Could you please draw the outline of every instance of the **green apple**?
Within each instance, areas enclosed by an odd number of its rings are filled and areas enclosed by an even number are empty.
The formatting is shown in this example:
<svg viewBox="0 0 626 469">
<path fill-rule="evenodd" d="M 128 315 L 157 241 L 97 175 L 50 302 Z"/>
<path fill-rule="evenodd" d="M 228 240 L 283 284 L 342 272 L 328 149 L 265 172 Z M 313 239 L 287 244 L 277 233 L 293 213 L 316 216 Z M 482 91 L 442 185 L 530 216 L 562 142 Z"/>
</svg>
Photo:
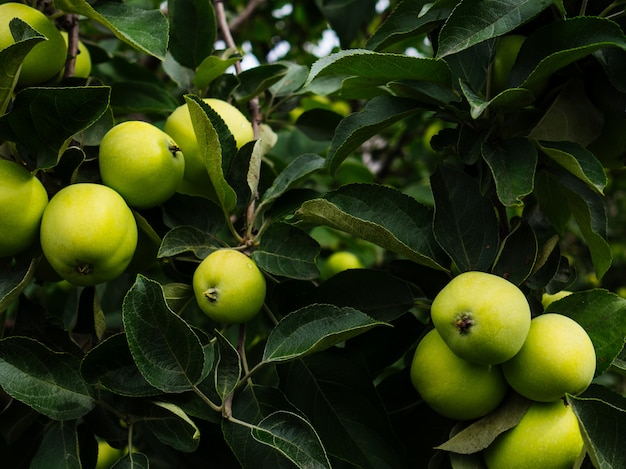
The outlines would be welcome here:
<svg viewBox="0 0 626 469">
<path fill-rule="evenodd" d="M 99 151 L 99 166 L 102 182 L 117 191 L 131 207 L 143 209 L 154 207 L 168 200 L 176 191 L 183 177 L 185 166 L 185 159 L 182 152 L 172 138 L 156 126 L 144 121 L 127 121 L 116 125 L 105 134 L 101 141 Z"/>
<path fill-rule="evenodd" d="M 542 294 L 541 302 L 544 309 L 546 309 L 550 304 L 563 298 L 570 295 L 573 292 L 565 290 L 563 290 L 553 294 L 545 293 Z"/>
<path fill-rule="evenodd" d="M 265 278 L 252 259 L 242 252 L 232 249 L 220 249 L 213 252 L 200 263 L 193 275 L 193 290 L 200 309 L 210 318 L 216 322 L 228 324 L 243 323 L 253 318 L 261 309 L 265 300 L 266 288 Z"/>
<path fill-rule="evenodd" d="M 67 46 L 61 33 L 51 21 L 40 11 L 22 3 L 9 2 L 0 4 L 0 50 L 9 46 L 15 42 L 10 30 L 9 24 L 12 19 L 17 17 L 25 22 L 39 33 L 43 35 L 48 39 L 35 45 L 24 59 L 18 79 L 18 87 L 30 86 L 44 82 L 56 76 L 63 67 L 67 57 Z"/>
<path fill-rule="evenodd" d="M 552 401 L 564 397 L 566 393 L 574 395 L 580 394 L 589 386 L 594 376 L 596 368 L 596 356 L 594 346 L 586 331 L 574 320 L 564 315 L 553 313 L 546 313 L 533 318 L 526 341 L 517 355 L 502 365 L 505 377 L 512 388 L 523 396 L 536 401 Z"/>
<path fill-rule="evenodd" d="M 500 364 L 511 358 L 522 348 L 530 327 L 531 314 L 529 305 L 525 296 L 516 285 L 499 276 L 485 272 L 469 271 L 460 274 L 451 280 L 436 296 L 431 305 L 431 316 L 433 323 L 450 349 L 460 357 L 471 362 L 482 364 Z"/>
<path fill-rule="evenodd" d="M 110 469 L 119 459 L 125 455 L 126 451 L 125 449 L 120 449 L 110 446 L 106 441 L 100 440 L 98 442 L 98 453 L 97 458 L 96 469 Z"/>
<path fill-rule="evenodd" d="M 358 269 L 364 267 L 359 258 L 354 254 L 348 251 L 337 251 L 329 256 L 323 264 L 321 270 L 321 277 L 325 279 L 329 278 L 342 271 L 350 269 Z"/>
<path fill-rule="evenodd" d="M 89 50 L 83 42 L 79 40 L 78 45 L 77 55 L 75 60 L 74 71 L 73 77 L 84 78 L 88 78 L 91 72 L 92 66 L 91 58 Z M 60 31 L 65 41 L 66 45 L 68 44 L 68 33 L 65 31 Z"/>
<path fill-rule="evenodd" d="M 184 104 L 172 112 L 166 120 L 164 131 L 177 142 L 185 156 L 185 167 L 184 176 L 179 187 L 178 191 L 185 194 L 196 195 L 213 198 L 213 188 L 198 146 L 187 104 Z M 232 134 L 238 149 L 254 139 L 252 125 L 236 107 L 225 101 L 213 98 L 206 98 L 202 100 L 219 114 Z M 207 158 L 211 158 L 212 154 L 209 148 Z"/>
<path fill-rule="evenodd" d="M 89 183 L 77 183 L 64 188 L 54 195 L 47 206 L 41 222 L 40 239 L 43 253 L 56 272 L 65 280 L 75 285 L 90 286 L 115 279 L 125 271 L 133 256 L 137 242 L 137 226 L 132 212 L 120 195 L 112 189 L 104 185 Z"/>
<path fill-rule="evenodd" d="M 571 408 L 562 399 L 551 402 L 533 402 L 520 421 L 515 427 L 499 435 L 496 439 L 484 452 L 484 458 L 488 469 L 571 469 L 583 448 L 583 441 L 577 419 Z"/>
<path fill-rule="evenodd" d="M 487 414 L 496 408 L 506 395 L 508 387 L 499 366 L 483 365 L 468 362 L 460 358 L 451 351 L 440 336 L 436 329 L 432 329 L 421 339 L 414 353 L 410 371 L 410 377 L 413 385 L 424 401 L 438 413 L 451 419 L 460 420 L 467 420 L 479 418 Z"/>
<path fill-rule="evenodd" d="M 0 258 L 13 256 L 23 251 L 34 243 L 37 239 L 41 219 L 48 202 L 48 195 L 43 185 L 36 177 L 23 167 L 12 161 L 6 160 L 0 160 Z"/>
</svg>

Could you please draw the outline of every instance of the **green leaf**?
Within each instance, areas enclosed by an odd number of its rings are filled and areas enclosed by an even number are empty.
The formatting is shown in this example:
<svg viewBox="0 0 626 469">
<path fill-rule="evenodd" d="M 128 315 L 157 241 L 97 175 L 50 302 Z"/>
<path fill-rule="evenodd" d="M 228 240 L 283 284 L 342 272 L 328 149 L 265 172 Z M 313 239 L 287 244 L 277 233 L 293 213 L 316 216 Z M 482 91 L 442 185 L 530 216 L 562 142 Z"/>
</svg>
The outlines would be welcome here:
<svg viewBox="0 0 626 469">
<path fill-rule="evenodd" d="M 169 27 L 166 19 L 159 9 L 148 10 L 119 2 L 99 2 L 93 5 L 84 0 L 57 0 L 54 5 L 59 9 L 69 12 L 77 13 L 93 20 L 107 27 L 116 37 L 132 46 L 138 50 L 155 57 L 164 60 L 167 51 Z"/>
<path fill-rule="evenodd" d="M 149 415 L 149 429 L 158 439 L 162 443 L 182 452 L 193 452 L 198 448 L 200 437 L 200 431 L 197 426 L 185 412 L 179 407 L 174 404 L 168 402 L 156 401 Z"/>
<path fill-rule="evenodd" d="M 305 232 L 293 226 L 283 223 L 273 223 L 262 235 L 259 248 L 253 252 L 252 257 L 259 267 L 270 274 L 290 278 L 305 280 L 311 280 L 319 277 L 319 271 L 316 264 L 316 258 L 320 252 L 320 245 Z"/>
<path fill-rule="evenodd" d="M 214 250 L 213 246 L 216 239 L 212 235 L 192 226 L 178 226 L 166 233 L 160 246 L 157 257 L 160 258 L 172 257 L 185 252 L 193 252 L 197 258 L 203 259 Z"/>
<path fill-rule="evenodd" d="M 273 448 L 292 461 L 298 467 L 304 469 L 312 469 L 331 468 L 326 452 L 314 428 L 306 420 L 294 413 L 280 410 L 264 418 L 252 431 L 252 435 L 256 440 Z"/>
<path fill-rule="evenodd" d="M 438 242 L 451 258 L 461 271 L 477 270 L 482 271 L 488 270 L 495 259 L 499 248 L 499 239 L 497 218 L 491 201 L 480 193 L 478 183 L 470 176 L 462 172 L 440 164 L 431 177 L 431 183 L 435 204 L 435 212 L 433 224 L 434 234 Z"/>
<path fill-rule="evenodd" d="M 582 428 L 583 436 L 586 442 L 586 448 L 595 467 L 601 469 L 615 469 L 626 467 L 626 450 L 619 436 L 624 435 L 626 431 L 626 409 L 623 397 L 593 384 L 588 391 L 579 397 L 567 396 L 567 400 L 578 418 Z"/>
<path fill-rule="evenodd" d="M 407 99 L 388 96 L 382 96 L 371 99 L 360 112 L 349 115 L 340 122 L 333 137 L 327 157 L 327 163 L 331 173 L 335 173 L 340 164 L 365 141 L 391 125 L 420 111 L 415 101 Z"/>
<path fill-rule="evenodd" d="M 602 165 L 593 154 L 579 144 L 572 142 L 543 142 L 539 141 L 539 148 L 553 160 L 569 172 L 573 174 L 599 193 L 602 194 L 604 189 L 608 182 L 606 174 Z"/>
<path fill-rule="evenodd" d="M 214 375 L 216 391 L 223 401 L 234 391 L 239 382 L 242 370 L 241 360 L 238 352 L 234 347 L 223 335 L 216 331 L 217 345 L 218 343 L 215 373 Z"/>
<path fill-rule="evenodd" d="M 295 186 L 301 181 L 324 167 L 326 160 L 316 154 L 308 153 L 297 157 L 286 166 L 278 175 L 274 180 L 272 184 L 265 192 L 262 197 L 259 205 L 259 209 L 270 204 L 287 191 Z"/>
<path fill-rule="evenodd" d="M 262 164 L 267 155 L 277 143 L 278 138 L 276 132 L 275 134 L 269 125 L 261 124 L 258 130 L 258 139 L 254 141 L 246 174 L 246 182 L 252 198 L 256 200 L 259 195 L 259 187 L 262 169 Z M 252 145 L 249 143 L 244 146 Z"/>
<path fill-rule="evenodd" d="M 170 30 L 169 39 L 169 51 L 178 63 L 191 69 L 195 69 L 212 53 L 217 31 L 217 24 L 215 12 L 212 3 L 199 0 L 168 0 L 168 18 Z"/>
<path fill-rule="evenodd" d="M 229 171 L 229 166 L 237 151 L 234 138 L 218 113 L 197 96 L 188 95 L 185 96 L 199 148 L 214 189 L 223 212 L 227 214 L 233 210 L 237 202 L 237 196 L 234 189 L 226 181 L 225 176 Z M 218 155 L 216 159 L 208 159 L 207 154 Z M 212 148 L 211 152 L 207 152 L 207 148 Z M 215 151 L 218 147 L 221 151 Z"/>
<path fill-rule="evenodd" d="M 309 72 L 308 67 L 297 63 L 285 61 L 276 62 L 281 64 L 287 68 L 286 72 L 280 80 L 271 86 L 269 90 L 274 96 L 279 97 L 288 96 L 300 89 L 305 82 Z"/>
<path fill-rule="evenodd" d="M 526 138 L 519 137 L 495 142 L 485 142 L 482 147 L 482 155 L 491 170 L 496 186 L 496 190 L 499 200 L 506 206 L 517 206 L 523 204 L 523 198 L 533 191 L 535 174 L 538 158 L 536 147 Z"/>
<path fill-rule="evenodd" d="M 170 310 L 166 303 L 162 287 L 158 283 L 138 274 L 135 283 L 125 296 L 122 307 L 122 318 L 130 351 L 139 370 L 149 384 L 165 392 L 180 392 L 190 390 L 201 379 L 204 365 L 204 352 L 199 338 L 185 321 Z"/>
<path fill-rule="evenodd" d="M 463 81 L 460 82 L 462 92 L 470 105 L 470 114 L 473 119 L 477 119 L 488 109 L 492 109 L 496 111 L 504 111 L 523 108 L 532 103 L 534 100 L 533 94 L 528 90 L 521 88 L 512 88 L 505 90 L 489 100 L 485 99 L 477 94 Z"/>
<path fill-rule="evenodd" d="M 516 0 L 462 0 L 454 9 L 439 32 L 437 57 L 442 58 L 468 48 L 483 41 L 509 32 L 533 18 L 553 3 L 548 0 L 535 0 L 520 2 Z"/>
<path fill-rule="evenodd" d="M 11 100 L 14 89 L 17 82 L 19 72 L 21 65 L 25 58 L 35 45 L 44 40 L 46 37 L 40 34 L 19 18 L 13 18 L 9 23 L 10 30 L 16 42 L 0 50 L 0 116 L 4 115 Z"/>
<path fill-rule="evenodd" d="M 275 84 L 285 77 L 288 71 L 287 67 L 279 63 L 272 64 L 263 64 L 244 71 L 238 75 L 239 85 L 234 91 L 238 101 L 249 101 L 254 97 L 262 94 Z"/>
<path fill-rule="evenodd" d="M 526 87 L 550 75 L 558 70 L 591 54 L 596 51 L 606 47 L 615 47 L 626 48 L 626 37 L 616 22 L 603 18 L 587 16 L 585 17 L 575 17 L 558 21 L 552 22 L 528 35 L 521 48 L 510 74 L 510 84 L 515 87 L 519 86 Z"/>
<path fill-rule="evenodd" d="M 162 87 L 155 84 L 137 81 L 136 82 L 124 81 L 120 81 L 112 84 L 111 101 L 111 105 L 116 114 L 151 113 L 167 116 L 177 108 L 178 102 Z"/>
<path fill-rule="evenodd" d="M 374 327 L 387 324 L 376 320 L 353 308 L 348 307 L 340 308 L 333 305 L 313 304 L 293 312 L 284 317 L 275 328 L 271 331 L 264 349 L 263 362 L 281 362 L 290 360 L 325 349 L 369 330 Z"/>
<path fill-rule="evenodd" d="M 177 193 L 162 205 L 163 217 L 163 222 L 170 228 L 187 225 L 192 226 L 202 231 L 215 234 L 221 231 L 225 226 L 224 216 L 219 206 L 204 197 L 188 195 Z"/>
<path fill-rule="evenodd" d="M 345 0 L 337 1 L 315 0 L 315 3 L 327 20 L 330 26 L 337 35 L 343 48 L 348 48 L 361 31 L 362 28 L 369 24 L 376 13 L 376 0 Z"/>
<path fill-rule="evenodd" d="M 551 223 L 553 229 L 561 236 L 563 236 L 567 227 L 568 223 L 571 218 L 571 211 L 569 207 L 563 203 L 566 197 L 565 190 L 560 183 L 558 183 L 550 172 L 542 170 L 537 173 L 536 178 L 534 195 L 539 203 L 541 210 Z"/>
<path fill-rule="evenodd" d="M 80 375 L 79 369 L 80 363 L 76 357 L 67 353 L 54 352 L 38 341 L 25 337 L 13 336 L 0 340 L 0 387 L 12 397 L 54 420 L 67 420 L 79 418 L 91 411 L 95 405 L 90 388 Z"/>
<path fill-rule="evenodd" d="M 372 382 L 370 371 L 362 363 L 360 357 L 352 355 L 349 350 L 335 347 L 292 362 L 278 369 L 282 388 L 290 402 L 303 412 L 317 430 L 330 457 L 341 467 L 344 461 L 353 466 L 363 468 L 394 469 L 408 467 L 403 446 L 397 441 L 389 421 L 389 417 Z"/>
<path fill-rule="evenodd" d="M 367 42 L 367 48 L 375 50 L 381 50 L 409 38 L 421 35 L 430 31 L 447 19 L 453 9 L 457 4 L 459 0 L 441 0 L 433 3 L 427 0 L 403 0 L 395 7 Z"/>
<path fill-rule="evenodd" d="M 37 158 L 37 168 L 48 168 L 54 166 L 63 152 L 70 138 L 74 135 L 85 130 L 97 121 L 107 111 L 110 91 L 109 87 L 102 87 L 26 88 L 17 94 L 11 112 L 0 118 L 0 127 L 7 124 L 11 129 L 16 141 L 25 146 L 29 153 Z"/>
<path fill-rule="evenodd" d="M 491 272 L 508 280 L 517 285 L 522 285 L 534 270 L 538 256 L 538 243 L 536 235 L 530 226 L 524 222 L 519 222 L 511 231 L 502 242 L 501 248 Z"/>
<path fill-rule="evenodd" d="M 149 469 L 150 466 L 148 457 L 145 454 L 137 452 L 133 452 L 124 456 L 117 461 L 110 469 Z"/>
<path fill-rule="evenodd" d="M 32 469 L 81 469 L 82 467 L 79 455 L 78 437 L 76 428 L 77 424 L 77 420 L 72 420 L 65 422 L 55 422 L 47 426 L 43 439 L 29 466 Z"/>
<path fill-rule="evenodd" d="M 124 333 L 119 333 L 109 337 L 88 352 L 82 360 L 80 370 L 81 374 L 87 383 L 100 386 L 116 394 L 132 397 L 149 396 L 160 394 L 160 390 L 149 384 L 142 375 L 134 362 Z"/>
<path fill-rule="evenodd" d="M 0 313 L 6 311 L 11 304 L 19 297 L 22 292 L 28 285 L 34 274 L 37 265 L 40 260 L 36 259 L 24 259 L 20 258 L 13 263 L 8 267 L 3 267 L 0 277 Z"/>
<path fill-rule="evenodd" d="M 192 81 L 196 87 L 201 89 L 206 87 L 214 80 L 223 74 L 231 66 L 241 59 L 239 56 L 223 58 L 215 56 L 208 56 L 198 65 Z"/>
<path fill-rule="evenodd" d="M 546 312 L 554 312 L 568 316 L 575 320 L 585 329 L 593 342 L 596 353 L 596 376 L 600 375 L 608 369 L 613 361 L 623 349 L 626 338 L 626 299 L 603 289 L 593 289 L 585 291 L 576 292 L 552 303 L 546 308 Z"/>
<path fill-rule="evenodd" d="M 324 197 L 305 202 L 296 212 L 296 220 L 327 226 L 346 232 L 358 238 L 366 240 L 421 264 L 440 270 L 447 270 L 443 266 L 447 261 L 435 239 L 432 230 L 433 210 L 421 204 L 412 198 L 395 189 L 375 184 L 350 184 L 328 193 Z"/>
</svg>

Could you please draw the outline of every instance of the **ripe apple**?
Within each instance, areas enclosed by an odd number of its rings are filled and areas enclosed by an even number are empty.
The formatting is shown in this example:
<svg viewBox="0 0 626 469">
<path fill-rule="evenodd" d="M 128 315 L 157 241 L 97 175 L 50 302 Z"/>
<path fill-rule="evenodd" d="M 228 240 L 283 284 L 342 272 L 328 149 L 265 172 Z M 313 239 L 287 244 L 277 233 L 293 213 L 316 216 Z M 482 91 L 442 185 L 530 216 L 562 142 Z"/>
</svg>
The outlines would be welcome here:
<svg viewBox="0 0 626 469">
<path fill-rule="evenodd" d="M 67 56 L 67 46 L 61 33 L 51 21 L 40 11 L 25 4 L 13 2 L 0 4 L 0 50 L 9 46 L 15 42 L 10 30 L 9 24 L 12 19 L 17 17 L 25 22 L 48 39 L 36 44 L 23 61 L 17 84 L 21 87 L 30 86 L 41 83 L 54 77 L 64 66 Z"/>
<path fill-rule="evenodd" d="M 213 252 L 200 263 L 193 275 L 193 290 L 200 309 L 211 319 L 220 323 L 230 324 L 246 322 L 255 316 L 262 308 L 266 292 L 266 285 L 265 278 L 252 259 L 243 253 L 233 249 L 220 249 Z"/>
<path fill-rule="evenodd" d="M 499 366 L 483 365 L 469 362 L 460 358 L 450 350 L 436 329 L 432 329 L 421 339 L 414 353 L 410 371 L 411 382 L 424 401 L 438 413 L 451 419 L 460 420 L 467 420 L 482 417 L 496 408 L 503 399 L 509 388 L 503 376 Z"/>
<path fill-rule="evenodd" d="M 496 439 L 484 452 L 484 458 L 488 469 L 571 469 L 583 448 L 583 441 L 576 416 L 570 407 L 562 399 L 551 402 L 533 402 L 520 421 L 515 427 L 499 435 Z"/>
<path fill-rule="evenodd" d="M 348 251 L 337 251 L 330 255 L 322 265 L 321 273 L 321 277 L 325 279 L 329 278 L 342 271 L 350 269 L 358 269 L 364 267 L 359 258 L 354 254 Z"/>
<path fill-rule="evenodd" d="M 88 49 L 84 43 L 79 40 L 78 45 L 77 55 L 75 60 L 74 71 L 73 77 L 84 78 L 88 78 L 91 72 L 92 66 L 90 53 Z M 60 31 L 67 46 L 68 43 L 68 33 L 65 31 Z"/>
<path fill-rule="evenodd" d="M 40 222 L 44 211 L 48 203 L 48 195 L 42 183 L 33 175 L 23 167 L 12 161 L 6 160 L 0 160 L 0 258 L 13 256 L 23 251 L 35 242 L 39 233 Z"/>
<path fill-rule="evenodd" d="M 546 313 L 533 318 L 526 341 L 517 355 L 502 365 L 505 377 L 512 388 L 523 396 L 536 401 L 553 401 L 562 397 L 567 393 L 574 395 L 582 393 L 589 385 L 594 377 L 596 366 L 596 356 L 593 344 L 586 331 L 574 320 L 564 315 L 553 313 Z"/>
<path fill-rule="evenodd" d="M 212 198 L 213 188 L 206 167 L 199 150 L 187 103 L 180 106 L 169 115 L 163 130 L 177 142 L 185 156 L 185 167 L 184 176 L 179 187 L 178 191 L 185 194 L 202 196 Z M 238 149 L 254 139 L 252 125 L 236 107 L 225 101 L 213 98 L 206 98 L 202 100 L 219 114 L 232 134 Z M 211 148 L 206 158 L 211 158 Z"/>
<path fill-rule="evenodd" d="M 431 316 L 433 323 L 450 349 L 460 357 L 468 361 L 481 364 L 500 364 L 513 357 L 523 345 L 529 330 L 531 318 L 530 308 L 525 296 L 517 286 L 501 277 L 486 272 L 469 271 L 460 274 L 454 278 L 437 294 L 431 306 Z"/>
<path fill-rule="evenodd" d="M 101 140 L 99 152 L 99 166 L 102 182 L 117 191 L 131 207 L 143 209 L 154 207 L 168 200 L 176 191 L 183 177 L 185 166 L 185 159 L 180 149 L 171 137 L 157 127 L 147 122 L 139 121 L 127 121 L 116 125 L 107 132 Z"/>
<path fill-rule="evenodd" d="M 133 256 L 137 242 L 137 226 L 132 212 L 119 194 L 107 186 L 90 183 L 78 183 L 65 187 L 53 196 L 44 212 L 41 224 L 40 237 L 43 253 L 56 272 L 65 280 L 75 285 L 90 286 L 115 279 L 125 271 Z"/>
</svg>

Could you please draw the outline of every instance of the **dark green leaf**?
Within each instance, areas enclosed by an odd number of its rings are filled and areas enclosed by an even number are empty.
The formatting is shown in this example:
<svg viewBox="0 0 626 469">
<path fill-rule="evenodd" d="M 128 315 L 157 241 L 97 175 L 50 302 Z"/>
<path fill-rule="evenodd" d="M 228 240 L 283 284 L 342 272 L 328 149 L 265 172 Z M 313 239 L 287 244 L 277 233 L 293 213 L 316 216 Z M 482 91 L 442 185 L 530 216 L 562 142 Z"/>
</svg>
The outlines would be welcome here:
<svg viewBox="0 0 626 469">
<path fill-rule="evenodd" d="M 19 259 L 7 267 L 3 268 L 0 274 L 0 313 L 4 312 L 19 296 L 29 283 L 35 272 L 36 267 L 40 260 L 36 259 Z"/>
<path fill-rule="evenodd" d="M 110 469 L 149 469 L 150 466 L 148 457 L 142 453 L 137 452 L 133 452 L 124 456 L 117 461 Z"/>
<path fill-rule="evenodd" d="M 217 31 L 217 22 L 212 3 L 198 0 L 168 0 L 168 18 L 170 27 L 169 44 L 169 51 L 178 63 L 191 69 L 195 69 L 212 53 Z"/>
<path fill-rule="evenodd" d="M 199 338 L 185 321 L 170 310 L 166 303 L 162 287 L 156 282 L 138 274 L 135 283 L 124 299 L 122 310 L 122 317 L 130 351 L 139 370 L 149 384 L 166 392 L 179 392 L 189 390 L 201 379 L 204 365 L 204 353 Z"/>
<path fill-rule="evenodd" d="M 215 238 L 208 233 L 192 226 L 179 226 L 167 232 L 163 239 L 157 255 L 159 258 L 172 257 L 185 252 L 192 252 L 200 259 L 204 259 L 214 248 Z"/>
<path fill-rule="evenodd" d="M 244 71 L 238 75 L 240 83 L 235 92 L 238 101 L 248 101 L 254 97 L 262 94 L 285 76 L 288 70 L 285 66 L 279 63 L 273 64 L 264 64 Z"/>
<path fill-rule="evenodd" d="M 296 464 L 300 469 L 316 469 L 331 468 L 326 452 L 315 430 L 308 421 L 294 413 L 281 410 L 271 414 L 260 421 L 252 431 L 253 437 L 258 441 L 275 449 Z"/>
<path fill-rule="evenodd" d="M 506 206 L 522 205 L 524 197 L 533 191 L 535 174 L 538 158 L 536 147 L 526 138 L 519 137 L 495 142 L 487 142 L 483 144 L 482 151 L 483 157 L 489 166 L 493 175 L 499 200 Z"/>
<path fill-rule="evenodd" d="M 74 135 L 86 129 L 94 123 L 106 112 L 109 101 L 110 88 L 103 87 L 27 88 L 18 93 L 14 102 L 11 112 L 1 118 L 0 122 L 6 120 L 17 140 L 36 158 L 38 168 L 47 168 L 55 165 L 70 138 Z"/>
<path fill-rule="evenodd" d="M 330 141 L 338 125 L 342 119 L 342 116 L 333 111 L 326 109 L 315 108 L 304 112 L 296 119 L 296 127 L 306 135 L 313 140 L 322 141 Z"/>
<path fill-rule="evenodd" d="M 332 305 L 314 304 L 293 312 L 284 317 L 271 332 L 266 343 L 263 358 L 263 362 L 279 362 L 291 360 L 302 356 L 326 349 L 377 326 L 387 324 L 376 320 L 355 309 L 348 307 L 340 308 Z"/>
<path fill-rule="evenodd" d="M 164 223 L 170 228 L 174 228 L 178 226 L 187 225 L 192 226 L 202 231 L 209 233 L 216 233 L 225 227 L 225 223 L 224 216 L 220 208 L 213 202 L 203 197 L 187 195 L 177 193 L 162 205 Z"/>
<path fill-rule="evenodd" d="M 198 448 L 200 436 L 200 431 L 196 425 L 184 412 L 180 407 L 168 402 L 154 402 L 154 407 L 152 407 L 149 418 L 149 427 L 151 432 L 157 437 L 160 442 L 183 452 L 193 452 Z"/>
<path fill-rule="evenodd" d="M 117 114 L 126 114 L 139 113 L 156 114 L 167 116 L 177 108 L 178 102 L 163 88 L 152 83 L 138 82 L 120 81 L 112 84 L 111 97 L 111 105 Z"/>
<path fill-rule="evenodd" d="M 566 198 L 565 190 L 548 171 L 543 170 L 538 172 L 536 177 L 534 194 L 539 204 L 541 211 L 550 222 L 553 228 L 559 235 L 563 236 L 568 223 L 571 217 L 571 209 L 563 202 Z"/>
<path fill-rule="evenodd" d="M 324 16 L 328 21 L 330 26 L 338 35 L 342 48 L 348 48 L 352 42 L 360 32 L 363 27 L 368 24 L 376 13 L 375 8 L 377 0 L 315 0 L 316 4 Z"/>
<path fill-rule="evenodd" d="M 468 48 L 475 44 L 494 37 L 499 36 L 511 31 L 536 16 L 553 3 L 548 0 L 540 0 L 520 2 L 516 0 L 463 0 L 456 6 L 439 32 L 439 46 L 436 55 L 441 58 Z"/>
<path fill-rule="evenodd" d="M 445 166 L 439 165 L 431 177 L 431 184 L 435 201 L 434 234 L 441 247 L 445 250 L 461 271 L 477 270 L 482 271 L 488 270 L 497 255 L 499 244 L 498 224 L 496 215 L 491 201 L 480 193 L 478 183 L 470 176 L 464 173 Z"/>
<path fill-rule="evenodd" d="M 253 252 L 252 257 L 260 268 L 273 275 L 304 280 L 311 280 L 319 277 L 319 271 L 316 264 L 316 258 L 320 252 L 320 245 L 305 232 L 290 225 L 282 223 L 274 223 L 263 233 L 259 248 Z"/>
<path fill-rule="evenodd" d="M 218 394 L 223 401 L 235 390 L 240 378 L 242 370 L 241 360 L 238 352 L 228 340 L 220 333 L 216 332 L 217 343 L 218 345 L 217 351 L 218 355 L 216 359 L 216 367 L 214 376 L 215 382 L 215 388 Z"/>
<path fill-rule="evenodd" d="M 470 112 L 473 119 L 477 119 L 488 109 L 492 109 L 496 111 L 502 111 L 523 108 L 532 103 L 534 98 L 530 91 L 522 88 L 512 88 L 505 90 L 490 100 L 485 99 L 475 93 L 463 82 L 461 82 L 461 88 L 470 106 Z"/>
<path fill-rule="evenodd" d="M 66 420 L 79 418 L 91 411 L 95 405 L 90 388 L 81 377 L 79 370 L 80 363 L 77 358 L 67 353 L 56 353 L 37 341 L 29 338 L 13 336 L 0 340 L 0 387 L 11 396 L 54 420 Z"/>
<path fill-rule="evenodd" d="M 274 95 L 280 97 L 290 95 L 300 89 L 305 82 L 309 72 L 308 67 L 296 63 L 284 61 L 279 61 L 278 63 L 286 67 L 288 69 L 280 80 L 270 87 L 269 91 Z"/>
<path fill-rule="evenodd" d="M 624 347 L 624 342 L 626 338 L 626 299 L 602 289 L 593 289 L 585 291 L 576 292 L 550 304 L 546 310 L 548 312 L 554 312 L 568 316 L 577 321 L 588 333 L 594 345 L 596 352 L 596 375 L 600 375 L 605 372 Z"/>
<path fill-rule="evenodd" d="M 350 184 L 329 193 L 324 197 L 305 202 L 296 213 L 296 218 L 309 223 L 328 226 L 348 233 L 358 238 L 363 239 L 422 264 L 440 270 L 446 270 L 444 266 L 447 261 L 435 239 L 432 230 L 432 209 L 421 204 L 414 199 L 392 188 L 374 184 Z"/>
<path fill-rule="evenodd" d="M 201 89 L 206 87 L 214 80 L 224 73 L 231 66 L 242 58 L 238 56 L 225 58 L 214 56 L 208 56 L 199 64 L 193 78 L 193 82 L 196 87 Z"/>
<path fill-rule="evenodd" d="M 517 285 L 522 285 L 532 272 L 535 267 L 538 254 L 538 242 L 535 234 L 527 223 L 522 222 L 515 226 L 503 241 L 501 248 L 491 272 L 504 278 Z"/>
<path fill-rule="evenodd" d="M 167 52 L 168 38 L 168 22 L 159 9 L 148 10 L 125 3 L 117 2 L 100 2 L 93 5 L 84 0 L 58 0 L 55 6 L 62 10 L 80 14 L 102 24 L 111 30 L 116 37 L 141 51 L 163 60 Z"/>
<path fill-rule="evenodd" d="M 96 384 L 116 394 L 135 397 L 143 396 L 159 395 L 161 391 L 149 384 L 139 371 L 133 359 L 124 333 L 118 333 L 108 338 L 89 351 L 82 361 L 80 370 L 85 381 L 91 384 Z"/>
<path fill-rule="evenodd" d="M 82 467 L 79 455 L 78 439 L 76 429 L 77 421 L 75 420 L 64 422 L 55 422 L 47 427 L 42 442 L 34 456 L 29 467 L 32 469 L 81 469 Z"/>
</svg>

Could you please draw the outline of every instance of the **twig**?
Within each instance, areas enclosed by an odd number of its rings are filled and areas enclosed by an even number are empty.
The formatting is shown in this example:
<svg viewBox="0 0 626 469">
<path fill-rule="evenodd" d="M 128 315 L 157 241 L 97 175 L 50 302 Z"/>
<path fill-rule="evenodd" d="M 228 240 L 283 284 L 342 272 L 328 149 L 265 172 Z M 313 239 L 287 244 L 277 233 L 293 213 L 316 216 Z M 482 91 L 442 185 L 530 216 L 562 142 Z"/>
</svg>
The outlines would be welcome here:
<svg viewBox="0 0 626 469">
<path fill-rule="evenodd" d="M 63 21 L 68 37 L 68 47 L 67 58 L 63 78 L 66 78 L 74 76 L 76 60 L 78 53 L 78 44 L 79 40 L 78 27 L 78 14 L 67 14 Z"/>
<path fill-rule="evenodd" d="M 230 30 L 233 31 L 238 30 L 240 26 L 244 23 L 253 15 L 256 8 L 265 2 L 265 0 L 251 0 L 240 14 L 231 21 L 230 26 Z"/>
</svg>

